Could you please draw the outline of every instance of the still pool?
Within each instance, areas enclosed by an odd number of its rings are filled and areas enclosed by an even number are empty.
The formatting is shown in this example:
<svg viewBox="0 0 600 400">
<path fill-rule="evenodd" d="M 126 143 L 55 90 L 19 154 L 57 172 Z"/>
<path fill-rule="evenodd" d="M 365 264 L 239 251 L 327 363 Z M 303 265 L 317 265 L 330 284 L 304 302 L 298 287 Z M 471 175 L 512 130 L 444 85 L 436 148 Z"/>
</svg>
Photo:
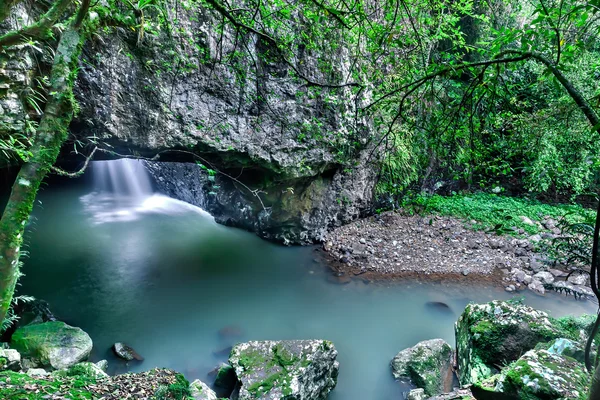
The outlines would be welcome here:
<svg viewBox="0 0 600 400">
<path fill-rule="evenodd" d="M 326 270 L 315 247 L 283 247 L 260 239 L 253 234 L 216 224 L 210 215 L 193 206 L 152 193 L 142 165 L 111 161 L 94 163 L 91 175 L 77 180 L 52 182 L 41 191 L 28 231 L 28 244 L 20 292 L 47 300 L 58 317 L 87 331 L 94 341 L 93 360 L 108 359 L 111 373 L 146 370 L 155 367 L 168 367 L 184 373 L 188 379 L 206 379 L 207 373 L 226 358 L 224 349 L 238 341 L 269 339 L 297 339 L 320 338 L 333 341 L 339 352 L 340 372 L 338 385 L 329 398 L 333 400 L 376 400 L 401 399 L 405 389 L 392 379 L 389 362 L 397 352 L 422 340 L 439 337 L 454 343 L 453 324 L 467 303 L 511 298 L 503 290 L 480 283 L 456 284 L 405 282 L 390 284 L 367 284 L 359 280 L 343 285 L 328 282 Z M 557 316 L 595 311 L 593 304 L 550 294 L 544 298 L 527 293 L 524 302 Z M 125 365 L 112 355 L 109 347 L 116 341 L 127 342 L 146 359 L 140 364 Z M 425 303 L 433 301 L 447 303 L 452 311 L 428 308 Z M 234 335 L 219 335 L 223 327 Z"/>
</svg>

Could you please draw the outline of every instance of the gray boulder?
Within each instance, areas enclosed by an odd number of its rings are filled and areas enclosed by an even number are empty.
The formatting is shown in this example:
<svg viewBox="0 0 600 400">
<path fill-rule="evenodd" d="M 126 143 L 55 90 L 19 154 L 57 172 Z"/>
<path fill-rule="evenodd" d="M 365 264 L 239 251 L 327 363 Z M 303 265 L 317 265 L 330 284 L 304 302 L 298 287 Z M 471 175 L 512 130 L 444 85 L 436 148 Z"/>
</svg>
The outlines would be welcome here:
<svg viewBox="0 0 600 400">
<path fill-rule="evenodd" d="M 395 379 L 408 379 L 418 387 L 424 389 L 425 394 L 429 396 L 433 396 L 444 392 L 444 384 L 451 375 L 451 368 L 452 349 L 450 345 L 441 339 L 433 339 L 420 342 L 413 347 L 404 350 L 397 354 L 391 362 L 392 371 Z"/>
<path fill-rule="evenodd" d="M 492 376 L 496 372 L 495 366 L 516 360 L 527 351 L 533 349 L 539 343 L 563 337 L 577 339 L 574 335 L 579 336 L 579 331 L 575 329 L 567 330 L 544 312 L 516 303 L 496 301 L 485 304 L 469 304 L 455 325 L 456 341 L 460 383 L 464 385 L 471 384 Z"/>
<path fill-rule="evenodd" d="M 41 365 L 59 369 L 67 368 L 75 364 L 88 358 L 92 348 L 92 341 L 88 334 L 79 328 L 70 326 L 61 321 L 53 321 L 36 324 L 28 325 L 18 328 L 13 334 L 11 342 L 11 346 L 17 350 L 23 355 L 39 361 Z"/>
<path fill-rule="evenodd" d="M 20 353 L 16 350 L 12 349 L 0 349 L 0 370 L 5 370 L 18 371 L 22 369 L 21 361 L 21 357 Z"/>
<path fill-rule="evenodd" d="M 586 398 L 591 376 L 586 372 L 583 364 L 569 356 L 543 349 L 535 349 L 527 352 L 515 362 L 504 368 L 500 374 L 475 385 L 474 392 L 477 398 L 496 398 L 491 395 L 502 393 L 506 398 L 523 399 L 581 399 Z"/>
<path fill-rule="evenodd" d="M 241 384 L 238 400 L 260 399 L 283 400 L 324 400 L 337 383 L 339 364 L 336 360 L 337 352 L 333 344 L 325 340 L 292 340 L 288 341 L 253 341 L 236 345 L 232 350 L 229 360 L 235 371 L 238 380 Z"/>
<path fill-rule="evenodd" d="M 194 380 L 190 385 L 191 397 L 195 400 L 217 400 L 217 396 L 215 392 L 206 384 L 199 380 Z"/>
</svg>

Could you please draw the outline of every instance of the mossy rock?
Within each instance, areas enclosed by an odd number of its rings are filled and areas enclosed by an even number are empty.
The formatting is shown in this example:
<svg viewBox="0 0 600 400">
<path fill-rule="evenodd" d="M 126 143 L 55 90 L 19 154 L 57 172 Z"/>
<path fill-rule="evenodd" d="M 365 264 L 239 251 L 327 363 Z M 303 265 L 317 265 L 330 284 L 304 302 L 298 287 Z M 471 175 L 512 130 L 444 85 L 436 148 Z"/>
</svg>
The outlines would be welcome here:
<svg viewBox="0 0 600 400">
<path fill-rule="evenodd" d="M 336 360 L 337 352 L 331 342 L 323 340 L 293 340 L 289 341 L 256 341 L 239 344 L 233 348 L 229 360 L 235 371 L 238 380 L 241 384 L 239 400 L 261 399 L 284 400 L 324 400 L 337 383 L 339 365 Z"/>
<path fill-rule="evenodd" d="M 18 328 L 12 336 L 11 346 L 17 350 L 24 356 L 34 358 L 40 361 L 42 365 L 51 367 L 57 369 L 62 369 L 70 367 L 81 361 L 87 359 L 92 349 L 92 341 L 88 334 L 79 328 L 70 326 L 61 321 L 54 321 L 37 324 L 29 325 Z"/>
<path fill-rule="evenodd" d="M 434 396 L 443 393 L 445 389 L 445 383 L 451 372 L 451 365 L 452 349 L 448 343 L 441 339 L 433 339 L 418 343 L 413 347 L 404 350 L 398 353 L 391 362 L 392 371 L 395 379 L 408 379 L 419 388 L 424 389 L 425 394 L 429 396 Z"/>
<path fill-rule="evenodd" d="M 199 380 L 194 380 L 190 385 L 191 397 L 195 400 L 217 400 L 217 396 L 215 392 L 207 385 L 203 382 Z"/>
<path fill-rule="evenodd" d="M 475 384 L 473 392 L 477 399 L 485 400 L 490 399 L 520 399 L 531 400 L 578 399 L 583 400 L 587 399 L 587 393 L 590 382 L 590 375 L 586 372 L 583 364 L 571 357 L 552 353 L 548 350 L 536 349 L 527 352 L 520 358 L 507 367 L 499 374 Z"/>
<path fill-rule="evenodd" d="M 486 304 L 468 304 L 455 326 L 457 354 L 459 369 L 459 379 L 462 385 L 475 383 L 491 376 L 497 372 L 496 366 L 514 361 L 527 351 L 533 349 L 539 342 L 548 342 L 557 338 L 566 338 L 576 340 L 581 340 L 581 331 L 578 324 L 567 324 L 560 320 L 553 319 L 546 313 L 517 303 L 498 301 L 493 301 Z"/>
<path fill-rule="evenodd" d="M 72 377 L 78 376 L 87 378 L 91 380 L 103 379 L 108 377 L 108 374 L 99 366 L 91 362 L 80 362 L 66 369 L 61 370 L 53 372 L 53 375 L 61 377 L 67 376 Z"/>
</svg>

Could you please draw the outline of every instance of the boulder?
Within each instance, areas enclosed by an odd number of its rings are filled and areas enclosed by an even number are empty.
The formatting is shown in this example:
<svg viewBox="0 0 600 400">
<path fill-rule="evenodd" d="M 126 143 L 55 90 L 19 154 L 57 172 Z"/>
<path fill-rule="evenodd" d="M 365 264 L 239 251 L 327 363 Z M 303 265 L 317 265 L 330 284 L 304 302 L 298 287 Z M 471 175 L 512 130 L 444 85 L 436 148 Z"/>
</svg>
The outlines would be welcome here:
<svg viewBox="0 0 600 400">
<path fill-rule="evenodd" d="M 12 349 L 0 349 L 0 370 L 5 370 L 18 371 L 22 369 L 21 361 L 21 357 L 20 353 L 16 350 Z"/>
<path fill-rule="evenodd" d="M 259 399 L 266 400 L 270 399 L 319 400 L 324 400 L 337 383 L 339 364 L 336 360 L 337 352 L 333 344 L 325 340 L 292 340 L 288 341 L 255 341 L 239 344 L 234 347 L 229 359 L 241 384 L 238 400 Z"/>
<path fill-rule="evenodd" d="M 517 360 L 523 353 L 534 348 L 539 342 L 547 342 L 553 339 L 562 337 L 578 339 L 579 331 L 574 325 L 572 330 L 567 330 L 564 325 L 551 318 L 544 312 L 513 302 L 492 301 L 486 304 L 468 304 L 455 326 L 458 365 L 460 383 L 464 385 L 474 383 L 493 375 L 497 365 Z"/>
<path fill-rule="evenodd" d="M 543 399 L 547 400 L 560 399 L 582 399 L 586 397 L 590 382 L 590 375 L 586 372 L 583 364 L 568 356 L 542 349 L 535 349 L 527 352 L 515 362 L 502 370 L 501 374 L 495 376 L 475 385 L 474 393 L 478 399 L 490 399 L 499 398 L 495 394 L 501 394 L 510 399 Z"/>
<path fill-rule="evenodd" d="M 199 380 L 194 380 L 190 385 L 191 397 L 195 400 L 217 400 L 217 396 L 215 392 L 206 384 Z"/>
<path fill-rule="evenodd" d="M 237 382 L 236 374 L 234 369 L 231 365 L 223 363 L 218 369 L 215 379 L 214 384 L 215 387 L 221 389 L 225 392 L 231 393 L 234 389 Z"/>
<path fill-rule="evenodd" d="M 87 359 L 92 349 L 92 341 L 88 334 L 79 328 L 70 326 L 61 321 L 52 321 L 41 323 L 28 325 L 18 328 L 12 336 L 11 346 L 18 350 L 23 356 L 27 356 L 38 360 L 44 366 L 49 366 L 55 369 L 60 369 L 67 368 L 81 361 Z"/>
<path fill-rule="evenodd" d="M 426 395 L 431 396 L 443 393 L 445 388 L 444 384 L 449 376 L 451 377 L 451 368 L 452 349 L 450 345 L 441 339 L 433 339 L 420 342 L 413 347 L 404 350 L 397 354 L 391 362 L 392 371 L 395 379 L 408 379 L 419 388 L 423 388 Z"/>
<path fill-rule="evenodd" d="M 553 283 L 555 279 L 553 274 L 547 271 L 541 271 L 532 276 L 534 277 L 533 278 L 538 280 L 542 282 L 544 284 L 551 284 Z"/>
<path fill-rule="evenodd" d="M 27 375 L 31 376 L 32 377 L 44 377 L 49 375 L 49 373 L 45 370 L 42 368 L 31 368 L 27 370 Z"/>
<path fill-rule="evenodd" d="M 114 353 L 119 357 L 127 361 L 131 361 L 135 359 L 135 360 L 142 361 L 145 359 L 137 353 L 134 349 L 127 345 L 120 342 L 116 342 L 112 348 Z"/>
</svg>

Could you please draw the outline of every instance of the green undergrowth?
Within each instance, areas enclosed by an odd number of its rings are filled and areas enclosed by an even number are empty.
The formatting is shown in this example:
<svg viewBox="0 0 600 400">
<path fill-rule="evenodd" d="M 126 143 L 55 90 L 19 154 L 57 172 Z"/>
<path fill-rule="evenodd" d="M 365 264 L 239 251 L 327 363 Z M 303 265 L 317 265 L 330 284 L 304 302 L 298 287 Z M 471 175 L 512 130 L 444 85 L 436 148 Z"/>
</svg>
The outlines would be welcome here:
<svg viewBox="0 0 600 400">
<path fill-rule="evenodd" d="M 46 399 L 55 397 L 48 397 L 57 394 L 60 398 L 75 399 L 92 399 L 93 395 L 86 389 L 88 385 L 95 384 L 95 380 L 87 376 L 79 376 L 44 379 L 36 379 L 25 374 L 7 371 L 0 373 L 0 399 L 39 400 Z"/>
<path fill-rule="evenodd" d="M 541 222 L 546 215 L 557 220 L 564 218 L 570 223 L 579 222 L 594 214 L 593 210 L 586 209 L 578 205 L 560 204 L 553 205 L 545 204 L 535 200 L 524 198 L 511 197 L 485 193 L 478 193 L 474 194 L 459 194 L 447 197 L 438 195 L 428 196 L 423 195 L 407 196 L 402 203 L 403 208 L 412 213 L 425 214 L 435 214 L 456 217 L 475 222 L 471 227 L 477 230 L 494 231 L 500 234 L 517 234 L 518 230 L 522 229 L 529 234 L 535 234 L 543 230 L 536 224 L 531 224 L 522 217 L 526 217 L 533 222 Z"/>
</svg>

